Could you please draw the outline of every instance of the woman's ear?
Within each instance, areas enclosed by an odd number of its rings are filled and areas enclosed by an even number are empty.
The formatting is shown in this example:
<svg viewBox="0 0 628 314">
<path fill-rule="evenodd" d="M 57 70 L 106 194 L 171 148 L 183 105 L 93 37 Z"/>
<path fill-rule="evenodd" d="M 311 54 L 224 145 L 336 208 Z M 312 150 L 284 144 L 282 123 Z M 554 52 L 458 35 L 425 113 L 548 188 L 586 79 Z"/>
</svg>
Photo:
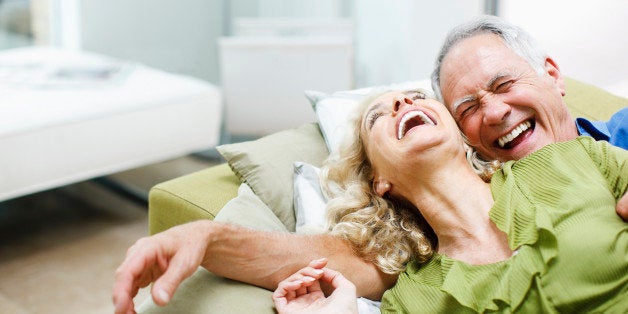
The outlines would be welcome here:
<svg viewBox="0 0 628 314">
<path fill-rule="evenodd" d="M 545 60 L 545 69 L 546 73 L 552 77 L 553 77 L 555 85 L 559 90 L 561 92 L 562 96 L 565 96 L 566 92 L 565 86 L 564 79 L 560 70 L 557 64 L 552 58 L 548 56 Z"/>
<path fill-rule="evenodd" d="M 374 192 L 379 196 L 382 197 L 391 189 L 391 185 L 388 181 L 384 180 L 374 180 L 373 185 Z"/>
</svg>

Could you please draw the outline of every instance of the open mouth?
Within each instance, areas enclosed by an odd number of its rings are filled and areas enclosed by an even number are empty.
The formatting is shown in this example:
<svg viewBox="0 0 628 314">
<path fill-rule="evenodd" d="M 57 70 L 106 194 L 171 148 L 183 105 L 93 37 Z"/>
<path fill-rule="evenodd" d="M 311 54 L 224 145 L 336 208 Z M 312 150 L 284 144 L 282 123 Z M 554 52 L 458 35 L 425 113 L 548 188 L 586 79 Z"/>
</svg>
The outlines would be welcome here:
<svg viewBox="0 0 628 314">
<path fill-rule="evenodd" d="M 509 149 L 515 146 L 519 143 L 526 137 L 525 135 L 530 132 L 534 129 L 534 122 L 531 120 L 527 120 L 522 123 L 515 128 L 507 134 L 497 139 L 497 144 L 500 148 L 505 149 Z"/>
<path fill-rule="evenodd" d="M 400 140 L 410 130 L 415 127 L 426 124 L 435 125 L 437 124 L 427 115 L 423 112 L 419 110 L 413 110 L 406 113 L 402 118 L 398 126 L 397 135 L 397 139 Z"/>
</svg>

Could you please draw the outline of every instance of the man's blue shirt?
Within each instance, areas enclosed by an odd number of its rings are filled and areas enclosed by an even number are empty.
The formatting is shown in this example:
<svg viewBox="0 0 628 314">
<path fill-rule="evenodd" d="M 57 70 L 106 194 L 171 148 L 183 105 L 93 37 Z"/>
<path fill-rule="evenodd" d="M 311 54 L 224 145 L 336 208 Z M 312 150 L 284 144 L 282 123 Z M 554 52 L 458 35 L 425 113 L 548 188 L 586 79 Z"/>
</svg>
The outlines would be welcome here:
<svg viewBox="0 0 628 314">
<path fill-rule="evenodd" d="M 628 107 L 620 110 L 613 115 L 610 120 L 606 122 L 600 121 L 590 121 L 584 118 L 577 118 L 576 121 L 577 128 L 580 135 L 587 135 L 599 140 L 604 140 L 615 146 L 620 147 L 624 149 L 628 149 Z"/>
</svg>

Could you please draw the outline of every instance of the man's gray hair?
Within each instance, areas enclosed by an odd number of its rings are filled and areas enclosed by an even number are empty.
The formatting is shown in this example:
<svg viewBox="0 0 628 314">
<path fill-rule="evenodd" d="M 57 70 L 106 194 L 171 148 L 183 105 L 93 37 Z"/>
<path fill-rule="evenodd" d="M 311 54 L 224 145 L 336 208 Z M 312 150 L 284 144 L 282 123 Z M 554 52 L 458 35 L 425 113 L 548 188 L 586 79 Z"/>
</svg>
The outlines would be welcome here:
<svg viewBox="0 0 628 314">
<path fill-rule="evenodd" d="M 547 54 L 535 41 L 529 34 L 522 29 L 497 17 L 488 15 L 484 15 L 465 23 L 461 24 L 450 31 L 437 57 L 434 70 L 431 76 L 432 86 L 434 92 L 437 99 L 443 102 L 442 93 L 440 83 L 440 74 L 442 62 L 452 47 L 461 41 L 479 34 L 492 33 L 498 35 L 511 50 L 526 60 L 538 74 L 543 73 L 545 61 Z"/>
</svg>

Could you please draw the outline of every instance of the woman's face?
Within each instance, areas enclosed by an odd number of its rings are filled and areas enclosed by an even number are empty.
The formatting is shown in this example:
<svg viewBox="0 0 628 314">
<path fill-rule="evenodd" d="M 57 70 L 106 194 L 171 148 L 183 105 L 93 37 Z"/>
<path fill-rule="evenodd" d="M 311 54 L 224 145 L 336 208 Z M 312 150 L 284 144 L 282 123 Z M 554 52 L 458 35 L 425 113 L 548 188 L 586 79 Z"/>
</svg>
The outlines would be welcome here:
<svg viewBox="0 0 628 314">
<path fill-rule="evenodd" d="M 402 92 L 396 91 L 381 95 L 368 104 L 361 118 L 360 131 L 368 158 L 374 170 L 375 180 L 379 175 L 390 181 L 394 179 L 403 180 L 406 175 L 430 170 L 429 165 L 435 163 L 446 164 L 449 158 L 448 154 L 459 154 L 462 150 L 462 139 L 456 124 L 444 105 L 433 99 L 425 99 L 422 93 L 415 91 L 408 91 Z"/>
</svg>

